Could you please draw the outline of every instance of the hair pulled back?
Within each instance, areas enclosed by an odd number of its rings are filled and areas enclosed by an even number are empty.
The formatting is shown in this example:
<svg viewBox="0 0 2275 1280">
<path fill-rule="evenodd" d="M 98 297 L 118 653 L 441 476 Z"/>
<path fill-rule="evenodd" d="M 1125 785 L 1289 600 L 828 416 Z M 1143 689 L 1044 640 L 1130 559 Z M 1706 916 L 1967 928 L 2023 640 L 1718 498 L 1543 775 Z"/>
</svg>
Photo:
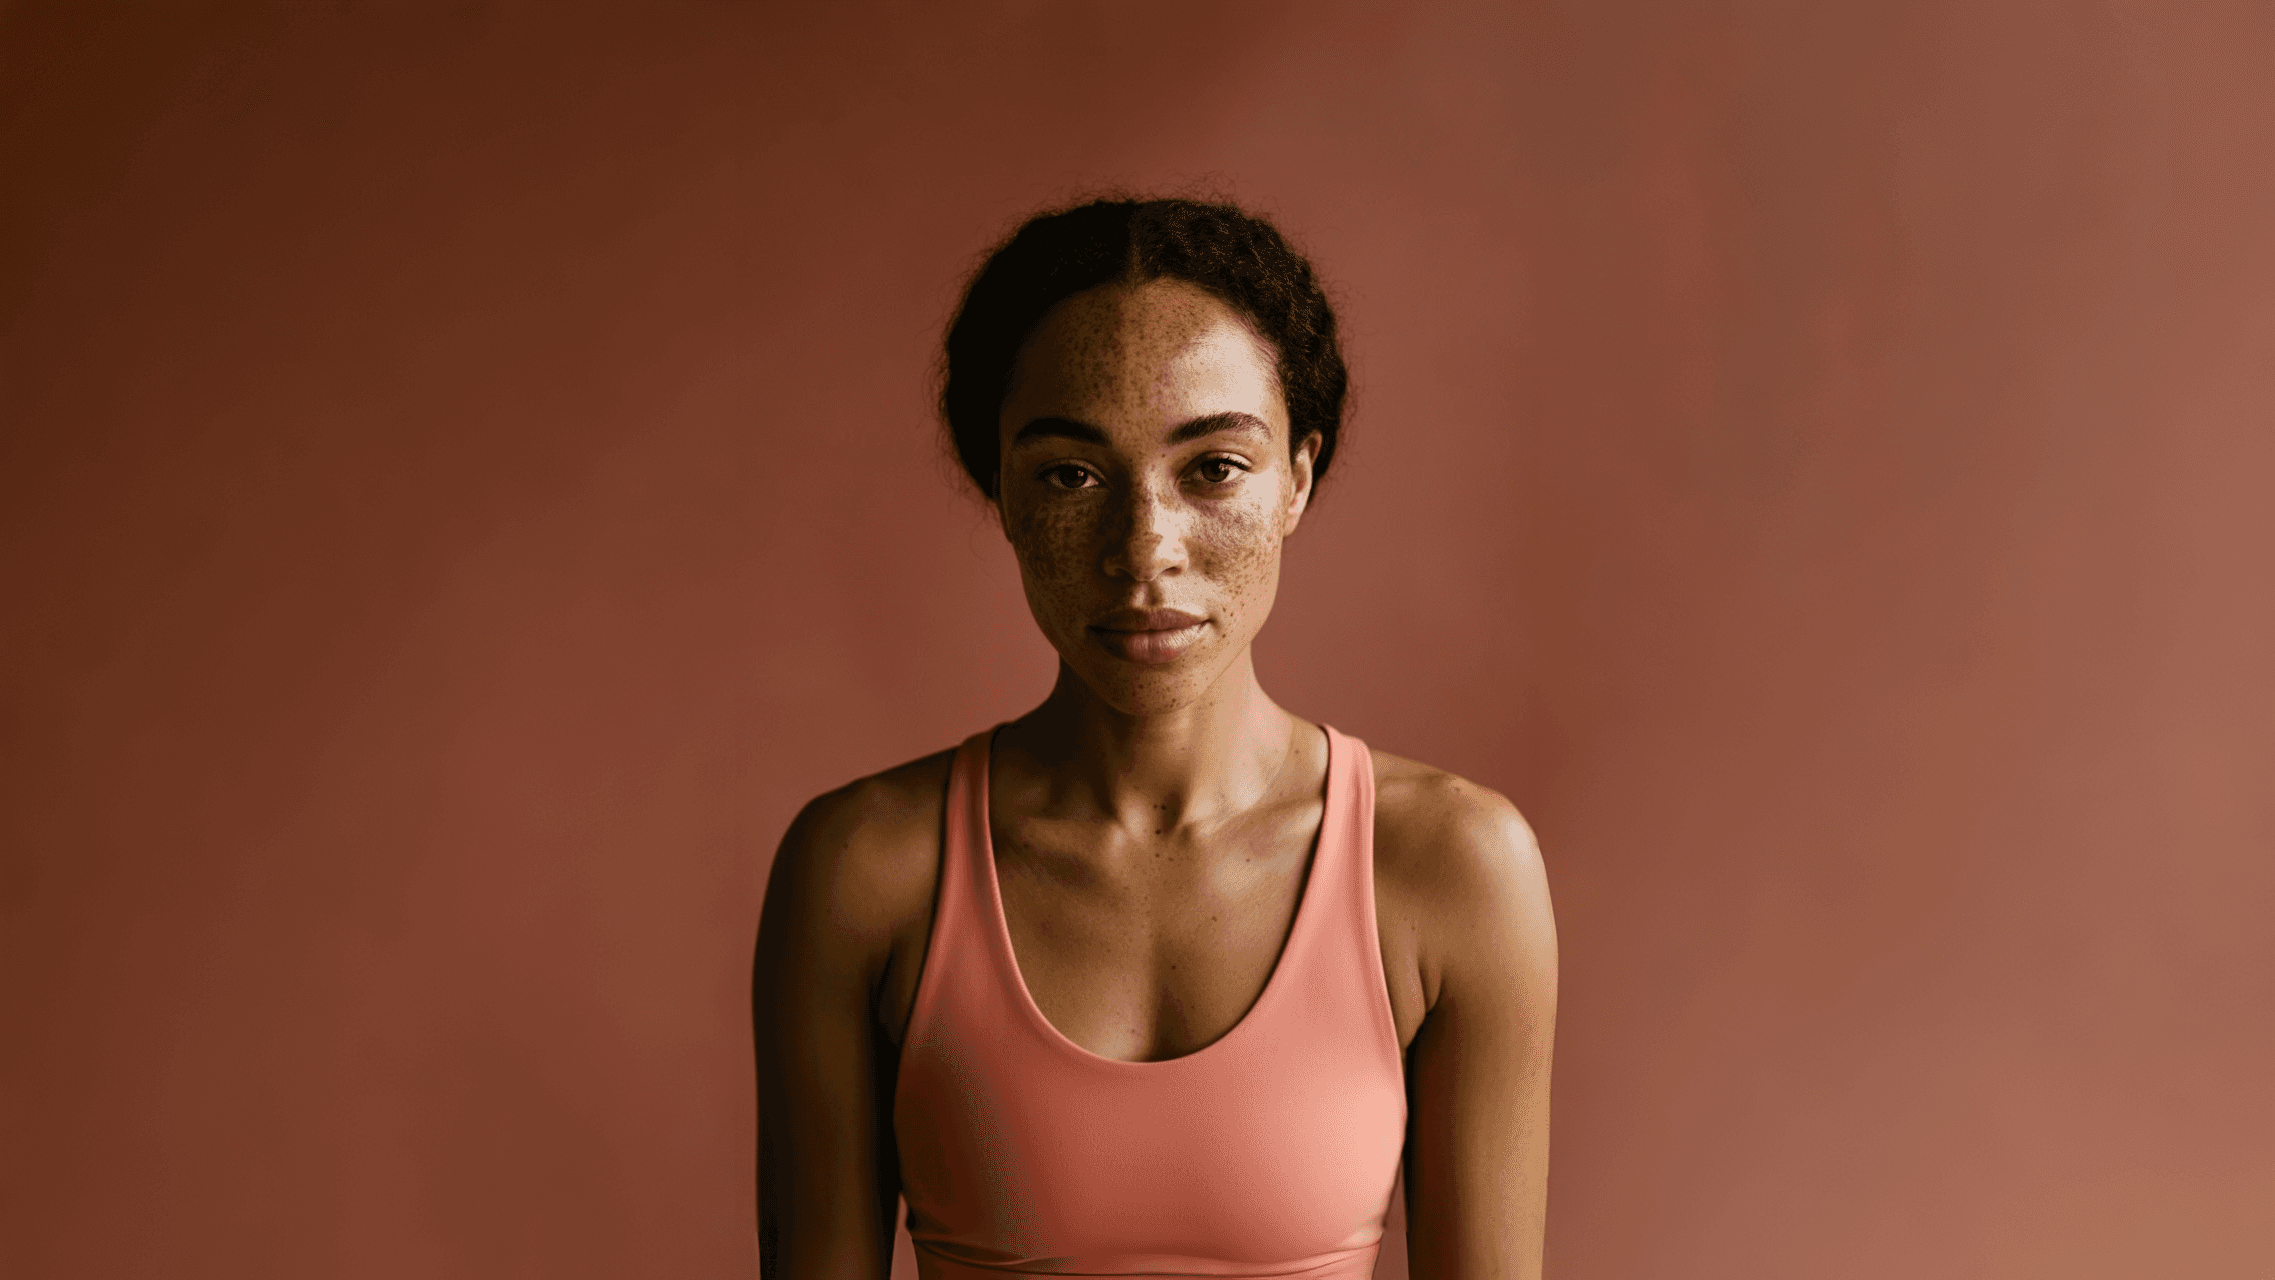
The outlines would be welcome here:
<svg viewBox="0 0 2275 1280">
<path fill-rule="evenodd" d="M 961 466 L 988 499 L 997 498 L 1000 455 L 999 417 L 1020 348 L 1051 307 L 1073 294 L 1108 283 L 1137 284 L 1167 277 L 1205 289 L 1242 315 L 1275 350 L 1278 384 L 1291 421 L 1291 448 L 1315 432 L 1322 440 L 1312 468 L 1315 482 L 1327 474 L 1344 414 L 1347 384 L 1334 313 L 1307 260 L 1291 248 L 1272 224 L 1233 205 L 1178 199 L 1106 199 L 1034 216 L 992 252 L 971 281 L 946 337 L 941 410 Z"/>
</svg>

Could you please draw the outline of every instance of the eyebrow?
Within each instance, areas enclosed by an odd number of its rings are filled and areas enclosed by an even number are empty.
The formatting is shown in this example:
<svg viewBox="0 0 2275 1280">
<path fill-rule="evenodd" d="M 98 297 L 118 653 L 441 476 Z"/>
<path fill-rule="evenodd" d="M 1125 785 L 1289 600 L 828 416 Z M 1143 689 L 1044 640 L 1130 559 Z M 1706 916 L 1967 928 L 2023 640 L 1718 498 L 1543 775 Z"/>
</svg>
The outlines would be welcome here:
<svg viewBox="0 0 2275 1280">
<path fill-rule="evenodd" d="M 1178 425 L 1168 435 L 1166 444 L 1181 444 L 1224 431 L 1238 431 L 1269 435 L 1269 425 L 1256 416 L 1241 411 L 1228 411 L 1195 418 Z M 1099 427 L 1076 420 L 1060 417 L 1040 417 L 1029 422 L 1019 429 L 1011 442 L 1013 447 L 1034 440 L 1057 437 L 1097 445 L 1108 444 L 1106 435 Z"/>
</svg>

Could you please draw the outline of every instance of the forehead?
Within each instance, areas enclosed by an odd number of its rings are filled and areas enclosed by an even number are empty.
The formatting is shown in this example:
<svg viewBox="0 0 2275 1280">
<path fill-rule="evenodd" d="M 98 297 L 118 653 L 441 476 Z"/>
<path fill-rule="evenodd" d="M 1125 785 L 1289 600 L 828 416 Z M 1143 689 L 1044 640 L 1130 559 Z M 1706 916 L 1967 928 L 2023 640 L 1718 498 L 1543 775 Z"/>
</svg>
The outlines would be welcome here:
<svg viewBox="0 0 2275 1280">
<path fill-rule="evenodd" d="M 1037 416 L 1067 416 L 1107 429 L 1154 428 L 1208 414 L 1236 411 L 1255 415 L 1284 433 L 1287 421 L 1270 349 L 1234 310 L 1206 291 L 1181 281 L 1157 280 L 1138 285 L 1105 285 L 1068 297 L 1046 315 L 1021 350 L 1002 418 L 1008 431 Z"/>
</svg>

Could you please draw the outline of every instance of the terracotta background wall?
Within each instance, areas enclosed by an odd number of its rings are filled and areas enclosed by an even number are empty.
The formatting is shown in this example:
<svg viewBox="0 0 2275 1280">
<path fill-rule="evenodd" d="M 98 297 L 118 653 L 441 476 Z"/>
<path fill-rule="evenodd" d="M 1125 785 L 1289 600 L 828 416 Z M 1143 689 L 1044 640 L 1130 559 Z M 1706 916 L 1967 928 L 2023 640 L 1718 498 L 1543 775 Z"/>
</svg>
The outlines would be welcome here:
<svg viewBox="0 0 2275 1280">
<path fill-rule="evenodd" d="M 0 980 L 6 983 L 0 1266 L 10 1277 L 748 1276 L 753 1261 L 746 955 L 773 840 L 805 796 L 1019 711 L 1050 677 L 1000 542 L 938 461 L 925 404 L 931 346 L 971 255 L 1028 208 L 1103 183 L 1227 190 L 1285 219 L 1341 289 L 1361 385 L 1350 453 L 1296 546 L 1262 671 L 1293 707 L 1506 790 L 1532 814 L 1550 858 L 1565 944 L 1549 1265 L 1559 1280 L 2275 1275 L 2275 501 L 2275 9 L 2239 2 L 1263 5 L 16 4 L 0 9 Z"/>
</svg>

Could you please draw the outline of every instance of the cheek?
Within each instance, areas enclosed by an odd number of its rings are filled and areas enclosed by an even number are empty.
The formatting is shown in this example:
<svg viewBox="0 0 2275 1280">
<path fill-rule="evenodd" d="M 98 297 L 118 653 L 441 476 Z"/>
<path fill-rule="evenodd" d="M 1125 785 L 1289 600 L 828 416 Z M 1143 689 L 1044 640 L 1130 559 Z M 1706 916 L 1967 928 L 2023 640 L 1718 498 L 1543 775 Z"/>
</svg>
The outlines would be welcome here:
<svg viewBox="0 0 2275 1280">
<path fill-rule="evenodd" d="M 1058 597 L 1091 579 L 1090 567 L 1097 558 L 1094 514 L 1074 504 L 1051 504 L 1013 513 L 1006 522 L 1007 535 L 1031 591 L 1042 589 L 1052 596 L 1054 604 L 1066 602 Z"/>
<path fill-rule="evenodd" d="M 1199 523 L 1192 554 L 1205 575 L 1220 586 L 1224 604 L 1236 627 L 1254 625 L 1261 620 L 1247 615 L 1269 607 L 1270 598 L 1276 587 L 1281 549 L 1279 513 L 1264 503 L 1236 503 L 1218 509 Z"/>
</svg>

